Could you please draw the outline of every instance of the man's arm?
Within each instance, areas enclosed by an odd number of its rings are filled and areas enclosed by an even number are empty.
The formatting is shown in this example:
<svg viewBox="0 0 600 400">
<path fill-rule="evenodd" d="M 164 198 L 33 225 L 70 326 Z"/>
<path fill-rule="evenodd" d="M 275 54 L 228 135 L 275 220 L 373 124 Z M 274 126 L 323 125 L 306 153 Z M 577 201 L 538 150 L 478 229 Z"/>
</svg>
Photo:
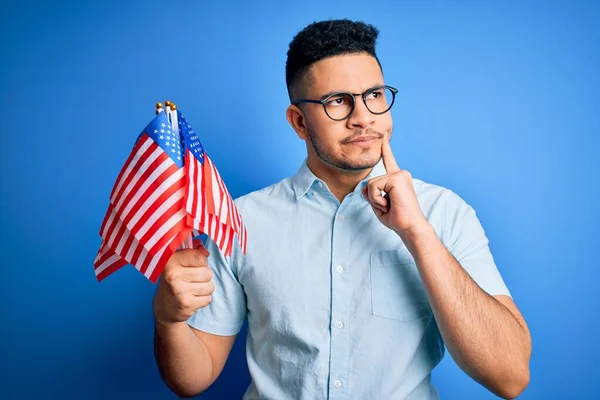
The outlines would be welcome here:
<svg viewBox="0 0 600 400">
<path fill-rule="evenodd" d="M 161 376 L 169 388 L 180 397 L 192 397 L 206 390 L 219 376 L 224 366 L 235 340 L 236 336 L 221 336 L 209 334 L 192 328 L 185 322 L 163 325 L 157 322 L 155 326 L 155 339 L 154 344 L 155 356 Z"/>
<path fill-rule="evenodd" d="M 237 335 L 214 335 L 192 328 L 187 321 L 200 309 L 205 309 L 212 301 L 212 293 L 214 292 L 213 273 L 207 262 L 207 257 L 211 254 L 200 241 L 195 241 L 195 248 L 176 251 L 168 261 L 161 275 L 153 302 L 153 309 L 155 320 L 155 357 L 161 376 L 169 388 L 181 397 L 192 397 L 207 389 L 220 374 Z"/>
<path fill-rule="evenodd" d="M 514 398 L 522 392 L 529 382 L 529 363 L 531 351 L 531 338 L 526 324 L 514 303 L 506 296 L 492 297 L 480 288 L 439 239 L 435 231 L 423 214 L 415 190 L 411 174 L 398 166 L 389 143 L 390 135 L 388 130 L 382 142 L 381 153 L 387 174 L 370 180 L 363 190 L 363 196 L 367 199 L 380 222 L 398 234 L 409 250 L 415 260 L 441 334 L 452 356 L 460 367 L 472 377 L 497 395 L 507 398 Z M 475 230 L 470 234 L 459 236 L 468 238 L 474 235 L 479 239 L 478 245 L 484 242 L 482 228 L 472 223 L 470 229 Z M 470 246 L 462 243 L 462 251 Z M 464 263 L 465 257 L 458 256 Z"/>
<path fill-rule="evenodd" d="M 402 238 L 414 257 L 442 337 L 452 357 L 464 371 L 495 394 L 504 398 L 516 398 L 529 383 L 529 363 L 531 352 L 531 337 L 525 321 L 515 304 L 509 296 L 490 296 L 478 286 L 440 240 L 432 227 L 428 225 L 418 234 Z"/>
</svg>

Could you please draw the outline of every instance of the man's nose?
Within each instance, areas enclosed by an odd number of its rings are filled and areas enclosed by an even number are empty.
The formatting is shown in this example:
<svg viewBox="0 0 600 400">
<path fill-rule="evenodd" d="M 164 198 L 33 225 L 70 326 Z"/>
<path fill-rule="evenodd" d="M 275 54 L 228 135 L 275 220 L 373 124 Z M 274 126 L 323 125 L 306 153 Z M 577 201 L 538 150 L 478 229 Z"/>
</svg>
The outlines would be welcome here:
<svg viewBox="0 0 600 400">
<path fill-rule="evenodd" d="M 366 105 L 361 97 L 357 97 L 355 102 L 355 106 L 353 111 L 351 115 L 348 119 L 348 124 L 350 129 L 359 128 L 365 128 L 369 126 L 374 123 L 375 119 L 375 115 L 370 112 L 366 106 Z"/>
</svg>

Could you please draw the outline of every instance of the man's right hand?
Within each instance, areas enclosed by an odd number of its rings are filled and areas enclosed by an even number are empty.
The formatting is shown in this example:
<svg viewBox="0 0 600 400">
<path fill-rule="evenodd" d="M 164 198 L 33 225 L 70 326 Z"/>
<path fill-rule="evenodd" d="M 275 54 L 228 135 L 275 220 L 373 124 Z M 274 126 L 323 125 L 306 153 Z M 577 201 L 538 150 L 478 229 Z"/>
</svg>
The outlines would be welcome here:
<svg viewBox="0 0 600 400">
<path fill-rule="evenodd" d="M 207 306 L 213 300 L 211 295 L 214 290 L 214 285 L 212 281 L 213 274 L 206 260 L 210 254 L 200 240 L 194 240 L 194 248 L 179 250 L 174 253 L 167 263 L 161 275 L 153 303 L 154 315 L 157 323 L 164 325 L 187 321 L 197 309 Z"/>
</svg>

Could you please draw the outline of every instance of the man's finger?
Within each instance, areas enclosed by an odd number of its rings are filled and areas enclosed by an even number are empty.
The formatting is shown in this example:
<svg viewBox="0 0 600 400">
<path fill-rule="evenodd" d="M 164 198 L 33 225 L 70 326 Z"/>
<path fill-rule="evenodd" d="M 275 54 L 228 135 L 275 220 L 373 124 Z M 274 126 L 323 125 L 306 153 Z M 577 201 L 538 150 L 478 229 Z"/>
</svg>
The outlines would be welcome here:
<svg viewBox="0 0 600 400">
<path fill-rule="evenodd" d="M 178 264 L 183 267 L 192 267 L 190 268 L 199 267 L 204 267 L 208 266 L 207 261 L 207 257 L 203 251 L 199 249 L 184 249 L 182 250 L 178 250 Z"/>
<path fill-rule="evenodd" d="M 387 130 L 383 139 L 381 152 L 382 152 L 383 163 L 388 174 L 397 172 L 401 170 L 398 165 L 392 152 L 390 145 L 390 134 Z"/>
<path fill-rule="evenodd" d="M 367 189 L 365 192 L 363 188 L 363 193 L 371 205 L 377 208 L 383 212 L 387 212 L 387 200 L 383 196 L 382 191 L 379 189 L 377 184 L 381 182 L 381 180 L 376 180 L 364 187 Z"/>
<path fill-rule="evenodd" d="M 208 267 L 186 268 L 185 272 L 180 273 L 181 279 L 187 282 L 192 283 L 201 283 L 210 281 L 213 277 L 213 273 L 211 268 L 207 266 Z"/>
</svg>

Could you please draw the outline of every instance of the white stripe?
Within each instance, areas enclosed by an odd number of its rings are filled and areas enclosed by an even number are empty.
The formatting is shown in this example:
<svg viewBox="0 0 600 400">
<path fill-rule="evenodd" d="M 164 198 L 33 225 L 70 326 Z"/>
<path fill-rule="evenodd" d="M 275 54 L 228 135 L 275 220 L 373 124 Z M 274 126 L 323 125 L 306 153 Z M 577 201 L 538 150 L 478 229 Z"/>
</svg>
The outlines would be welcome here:
<svg viewBox="0 0 600 400">
<path fill-rule="evenodd" d="M 227 216 L 229 212 L 229 201 L 226 190 L 224 187 L 224 184 L 215 166 L 211 163 L 212 170 L 212 174 L 217 183 L 221 196 L 222 207 L 219 212 L 218 217 L 224 224 L 227 220 Z"/>
<path fill-rule="evenodd" d="M 196 187 L 196 183 L 193 178 L 196 171 L 196 162 L 191 162 L 187 164 L 188 175 L 186 181 L 188 186 L 186 208 L 186 210 L 190 213 L 193 203 L 195 196 Z M 190 150 L 186 150 L 186 162 L 189 157 L 187 157 L 187 153 Z"/>
<path fill-rule="evenodd" d="M 197 200 L 197 205 L 196 210 L 191 210 L 195 219 L 200 220 L 202 216 L 204 209 L 202 205 L 202 190 L 204 182 L 203 181 L 204 178 L 202 166 L 194 157 L 194 163 L 199 172 L 198 176 L 198 180 L 196 188 L 194 192 L 194 196 Z"/>
</svg>

